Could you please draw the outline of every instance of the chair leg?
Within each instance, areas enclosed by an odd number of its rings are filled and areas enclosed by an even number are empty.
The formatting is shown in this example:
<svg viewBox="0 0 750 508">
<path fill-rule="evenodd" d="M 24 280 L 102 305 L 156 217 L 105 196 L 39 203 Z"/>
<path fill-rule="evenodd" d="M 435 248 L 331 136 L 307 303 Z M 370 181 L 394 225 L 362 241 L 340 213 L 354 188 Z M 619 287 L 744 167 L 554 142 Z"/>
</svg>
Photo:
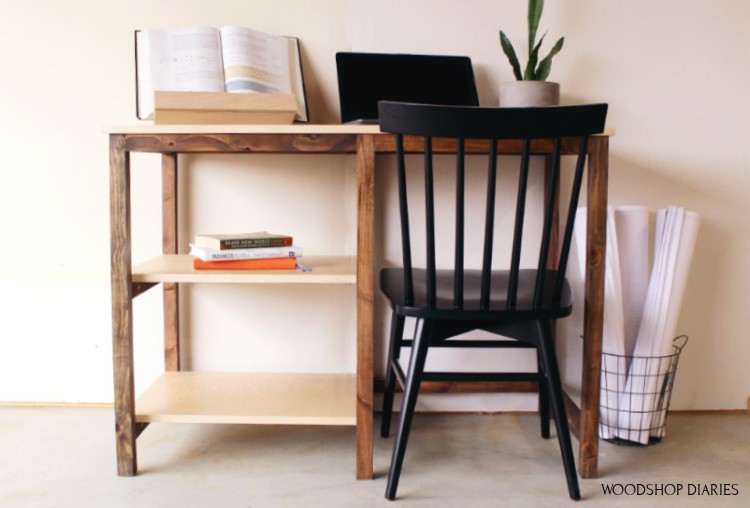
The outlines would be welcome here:
<svg viewBox="0 0 750 508">
<path fill-rule="evenodd" d="M 580 500 L 580 494 L 568 424 L 563 398 L 562 387 L 556 355 L 552 338 L 551 328 L 548 322 L 538 322 L 537 326 L 540 333 L 540 342 L 539 349 L 542 365 L 545 371 L 548 385 L 550 400 L 554 417 L 570 497 L 574 500 Z"/>
<path fill-rule="evenodd" d="M 394 310 L 392 313 L 390 338 L 386 366 L 385 386 L 384 390 L 382 407 L 381 434 L 382 437 L 388 437 L 390 433 L 391 418 L 392 416 L 394 395 L 396 384 L 396 374 L 393 366 L 393 362 L 398 362 L 400 354 L 404 327 L 405 317 L 397 314 Z"/>
<path fill-rule="evenodd" d="M 550 407 L 549 394 L 545 377 L 544 376 L 544 369 L 542 365 L 539 351 L 537 347 L 536 353 L 537 357 L 538 371 L 541 377 L 538 384 L 539 394 L 539 408 L 541 437 L 548 440 L 550 436 Z"/>
<path fill-rule="evenodd" d="M 432 324 L 420 319 L 414 338 L 408 370 L 404 388 L 404 393 L 397 432 L 395 439 L 393 452 L 386 490 L 386 498 L 390 500 L 395 499 L 413 417 L 431 335 Z"/>
</svg>

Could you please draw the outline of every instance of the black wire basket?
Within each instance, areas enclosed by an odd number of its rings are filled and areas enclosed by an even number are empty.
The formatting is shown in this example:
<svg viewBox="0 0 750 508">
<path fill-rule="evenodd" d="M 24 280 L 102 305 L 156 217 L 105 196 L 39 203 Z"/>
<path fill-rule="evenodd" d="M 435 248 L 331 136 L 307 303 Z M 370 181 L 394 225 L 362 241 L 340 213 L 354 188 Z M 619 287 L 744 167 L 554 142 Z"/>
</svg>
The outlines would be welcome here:
<svg viewBox="0 0 750 508">
<path fill-rule="evenodd" d="M 601 439 L 615 444 L 634 446 L 644 446 L 660 442 L 664 435 L 668 411 L 678 363 L 680 355 L 688 340 L 687 335 L 680 335 L 673 340 L 673 352 L 669 355 L 653 357 L 629 356 L 603 353 L 600 399 L 600 418 L 599 431 Z"/>
</svg>

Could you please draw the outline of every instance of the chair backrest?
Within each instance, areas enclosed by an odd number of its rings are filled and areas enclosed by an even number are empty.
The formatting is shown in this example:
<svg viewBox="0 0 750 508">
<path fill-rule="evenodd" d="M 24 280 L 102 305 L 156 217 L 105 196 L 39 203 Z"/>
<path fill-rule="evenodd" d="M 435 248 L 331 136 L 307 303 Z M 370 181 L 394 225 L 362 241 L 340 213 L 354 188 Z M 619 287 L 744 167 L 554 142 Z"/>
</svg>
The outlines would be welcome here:
<svg viewBox="0 0 750 508">
<path fill-rule="evenodd" d="M 407 181 L 407 152 L 423 153 L 424 161 L 426 272 L 426 306 L 436 306 L 436 271 L 435 206 L 433 165 L 434 153 L 447 150 L 456 152 L 455 175 L 455 227 L 453 309 L 463 309 L 464 302 L 465 204 L 465 162 L 467 153 L 485 152 L 488 160 L 486 199 L 484 205 L 484 232 L 482 240 L 482 253 L 480 310 L 490 310 L 498 170 L 506 170 L 507 162 L 498 160 L 504 143 L 520 143 L 520 170 L 516 196 L 514 225 L 508 267 L 494 267 L 508 270 L 507 310 L 515 310 L 518 296 L 522 244 L 530 161 L 533 154 L 545 153 L 550 159 L 550 173 L 545 191 L 543 219 L 532 308 L 556 307 L 560 301 L 578 201 L 583 179 L 589 137 L 604 130 L 607 104 L 530 108 L 495 108 L 444 106 L 380 101 L 379 106 L 380 127 L 382 131 L 396 134 L 399 198 L 406 305 L 414 305 L 414 289 Z M 577 146 L 575 168 L 566 196 L 560 189 L 561 160 L 565 146 Z M 551 254 L 554 233 L 559 226 L 562 234 L 558 253 Z M 569 202 L 567 212 L 558 226 L 556 209 L 563 202 Z M 549 270 L 551 255 L 557 255 L 557 269 Z"/>
</svg>

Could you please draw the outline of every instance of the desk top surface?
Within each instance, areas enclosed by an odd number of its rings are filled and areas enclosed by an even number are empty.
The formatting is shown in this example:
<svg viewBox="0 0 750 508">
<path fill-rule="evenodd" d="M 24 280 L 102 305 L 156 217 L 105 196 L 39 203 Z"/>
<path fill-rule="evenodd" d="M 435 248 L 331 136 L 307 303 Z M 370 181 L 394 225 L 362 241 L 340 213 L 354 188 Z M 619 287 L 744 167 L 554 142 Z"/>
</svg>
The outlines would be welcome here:
<svg viewBox="0 0 750 508">
<path fill-rule="evenodd" d="M 248 124 L 234 125 L 200 124 L 182 124 L 158 125 L 148 122 L 144 122 L 135 124 L 106 126 L 102 129 L 108 134 L 355 134 L 381 134 L 379 126 L 370 124 L 308 124 L 304 123 L 273 125 L 252 125 Z M 614 136 L 614 128 L 606 128 L 602 135 L 607 136 Z"/>
<path fill-rule="evenodd" d="M 273 125 L 258 125 L 243 124 L 239 125 L 191 124 L 158 125 L 148 122 L 143 122 L 137 124 L 105 126 L 104 132 L 110 134 L 216 134 L 220 133 L 233 134 L 362 134 L 377 134 L 381 132 L 378 125 L 366 124 L 308 124 L 304 123 Z"/>
</svg>

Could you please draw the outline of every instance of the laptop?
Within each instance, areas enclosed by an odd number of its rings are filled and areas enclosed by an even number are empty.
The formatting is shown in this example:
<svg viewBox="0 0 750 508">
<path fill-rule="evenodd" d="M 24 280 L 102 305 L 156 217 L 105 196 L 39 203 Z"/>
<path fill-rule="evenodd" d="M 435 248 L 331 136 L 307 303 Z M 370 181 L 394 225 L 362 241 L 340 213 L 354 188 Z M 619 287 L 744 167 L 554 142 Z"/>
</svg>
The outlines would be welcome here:
<svg viewBox="0 0 750 508">
<path fill-rule="evenodd" d="M 341 117 L 342 123 L 378 123 L 378 100 L 386 100 L 446 105 L 478 106 L 479 104 L 472 64 L 470 57 L 462 56 L 338 52 L 336 56 Z"/>
</svg>

